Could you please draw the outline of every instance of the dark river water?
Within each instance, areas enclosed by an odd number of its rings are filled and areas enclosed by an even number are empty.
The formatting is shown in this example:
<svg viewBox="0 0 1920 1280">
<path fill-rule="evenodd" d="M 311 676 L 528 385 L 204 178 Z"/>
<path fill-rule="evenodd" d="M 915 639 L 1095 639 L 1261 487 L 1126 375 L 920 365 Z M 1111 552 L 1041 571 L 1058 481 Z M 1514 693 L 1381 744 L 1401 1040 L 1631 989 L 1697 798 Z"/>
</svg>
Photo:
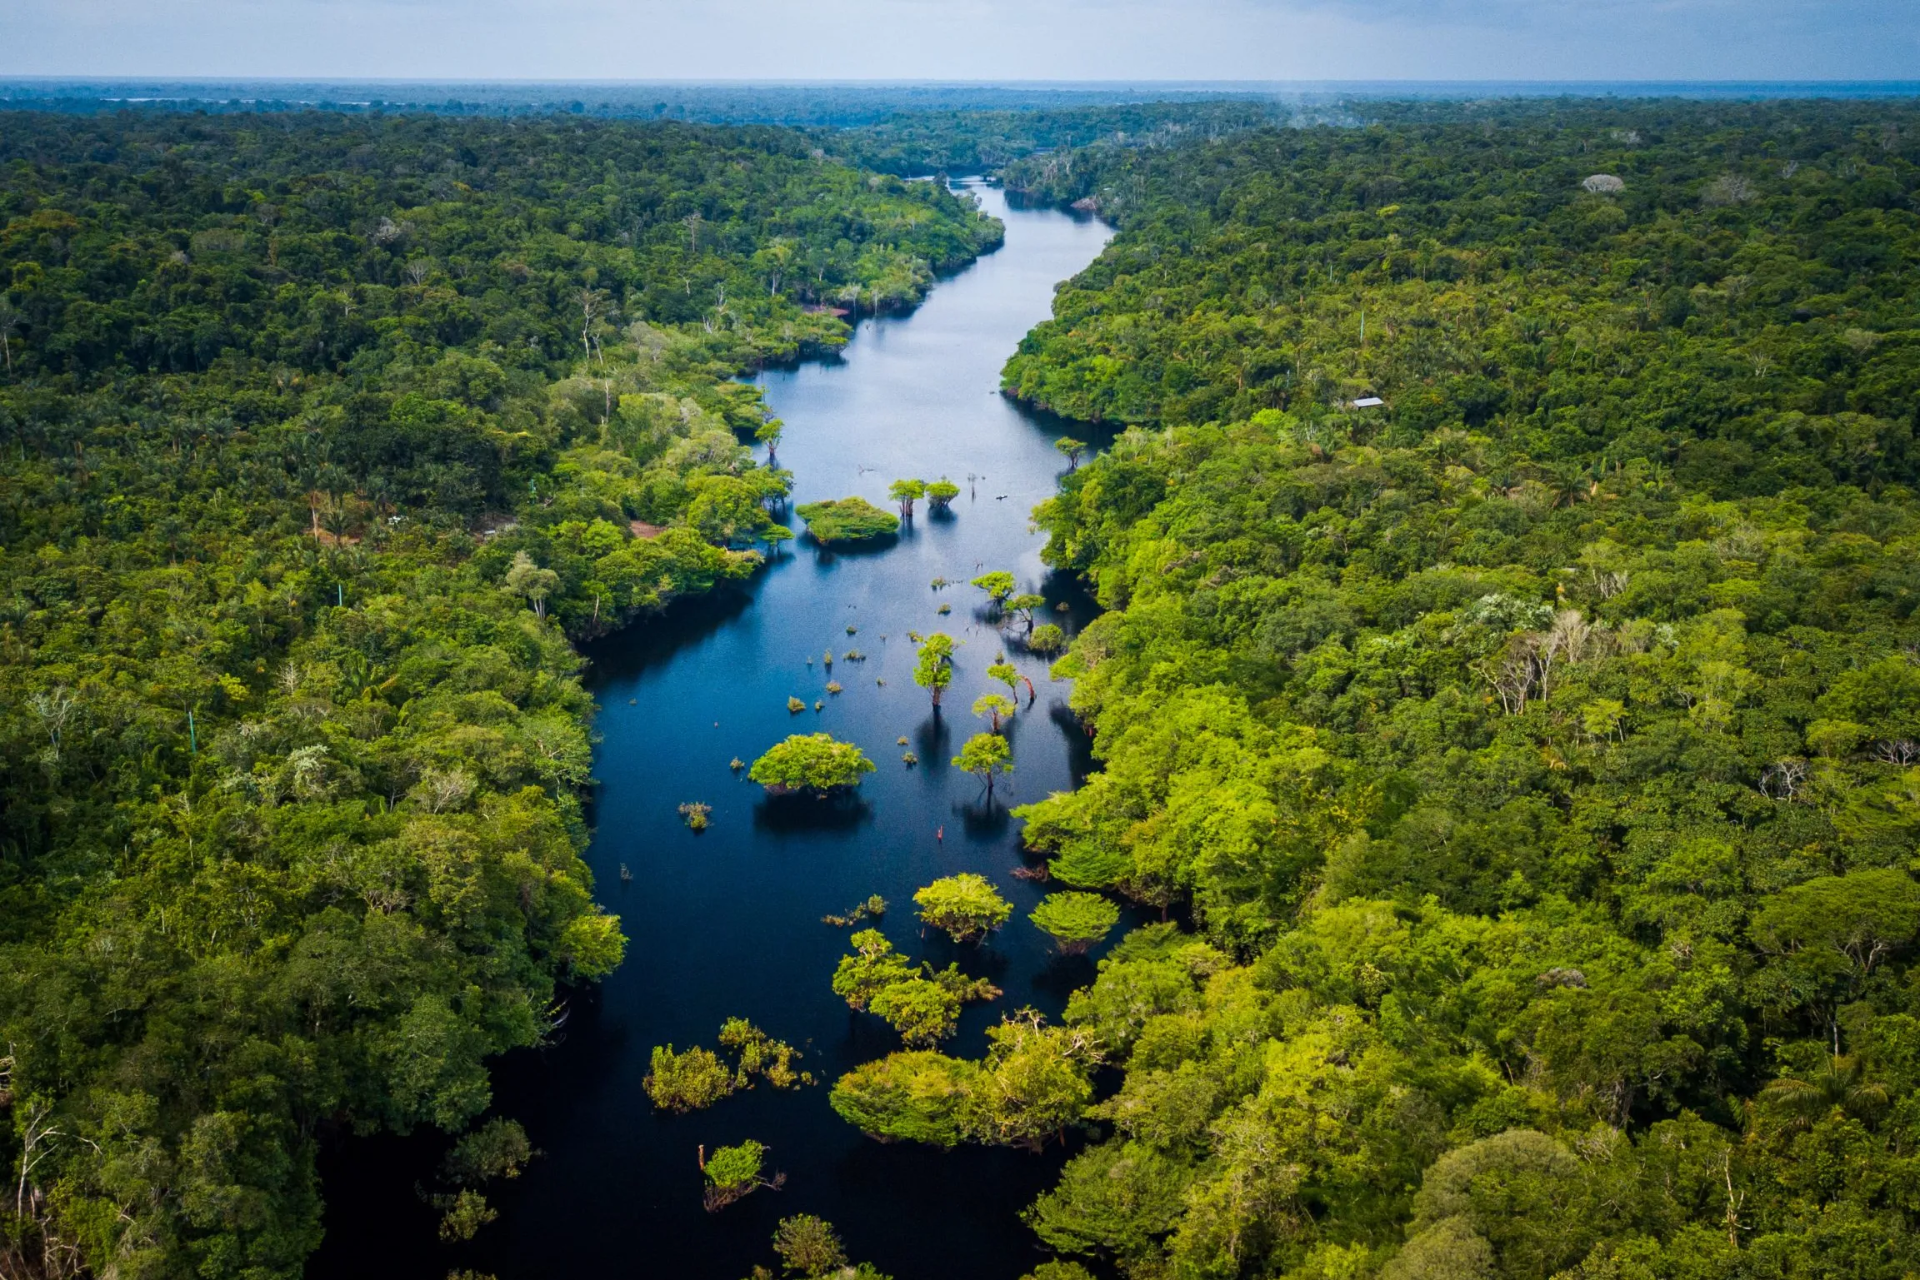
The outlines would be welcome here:
<svg viewBox="0 0 1920 1280">
<path fill-rule="evenodd" d="M 1071 631 L 1091 615 L 1079 587 L 1046 571 L 1028 517 L 1065 464 L 1051 443 L 1064 429 L 1024 412 L 997 394 L 999 368 L 1028 329 L 1049 315 L 1053 288 L 1095 258 L 1109 234 L 1102 224 L 1052 210 L 1012 208 L 998 190 L 973 186 L 984 207 L 1007 223 L 1005 246 L 937 286 L 913 314 L 862 322 L 842 357 L 761 375 L 769 403 L 787 425 L 778 460 L 795 474 L 795 503 L 858 494 L 886 508 L 893 478 L 949 476 L 964 489 L 948 517 L 920 516 L 888 547 L 838 555 L 799 539 L 746 589 L 685 605 L 592 648 L 590 683 L 601 705 L 591 861 L 603 901 L 624 919 L 628 959 L 597 991 L 576 996 L 559 1043 L 504 1060 L 496 1074 L 498 1112 L 520 1119 L 543 1154 L 518 1181 L 488 1192 L 502 1215 L 467 1247 L 442 1246 L 413 1186 L 428 1176 L 440 1145 L 387 1139 L 344 1144 L 325 1159 L 328 1240 L 308 1272 L 325 1280 L 477 1269 L 507 1280 L 577 1275 L 739 1280 L 756 1264 L 774 1265 L 770 1237 L 778 1217 L 811 1212 L 834 1222 L 852 1255 L 904 1280 L 1013 1280 L 1045 1258 L 1017 1214 L 1051 1179 L 1063 1155 L 876 1144 L 830 1110 L 826 1081 L 900 1046 L 883 1022 L 850 1012 L 828 986 L 849 934 L 820 921 L 878 892 L 891 903 L 883 931 L 906 954 L 992 976 L 1005 996 L 968 1009 L 947 1051 L 978 1056 L 991 1021 L 1027 1004 L 1055 1016 L 1071 990 L 1092 978 L 1092 959 L 1062 960 L 1025 916 L 1043 890 L 1010 874 L 1022 861 L 1008 807 L 1077 785 L 1089 764 L 1086 736 L 1066 712 L 1067 685 L 1048 681 L 1046 662 L 1002 640 L 967 580 L 985 569 L 1009 569 Z M 714 1046 L 726 1017 L 741 1016 L 801 1048 L 820 1084 L 789 1093 L 761 1086 L 686 1117 L 656 1114 L 641 1086 L 654 1044 Z M 729 769 L 791 733 L 822 731 L 858 744 L 877 764 L 852 807 L 776 801 Z M 969 711 L 1001 651 L 1033 680 L 1038 696 L 1008 730 L 1016 770 L 989 802 L 979 782 L 948 764 L 966 737 L 984 726 Z M 962 871 L 986 874 L 1017 907 L 1012 921 L 983 948 L 920 937 L 911 894 L 935 878 Z M 697 1148 L 761 1140 L 787 1182 L 711 1215 L 703 1210 Z M 938 716 L 911 677 L 914 630 L 955 636 L 957 673 Z M 688 800 L 713 806 L 710 829 L 694 834 L 675 813 Z"/>
</svg>

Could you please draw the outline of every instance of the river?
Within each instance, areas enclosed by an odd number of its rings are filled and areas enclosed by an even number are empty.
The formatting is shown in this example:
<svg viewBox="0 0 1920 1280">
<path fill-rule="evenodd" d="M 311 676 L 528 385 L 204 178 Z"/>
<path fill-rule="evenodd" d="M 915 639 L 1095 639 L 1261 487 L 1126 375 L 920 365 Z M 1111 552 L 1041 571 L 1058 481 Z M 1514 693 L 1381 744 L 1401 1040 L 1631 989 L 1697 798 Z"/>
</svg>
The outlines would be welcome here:
<svg viewBox="0 0 1920 1280">
<path fill-rule="evenodd" d="M 836 554 L 799 539 L 747 587 L 685 604 L 591 648 L 590 685 L 600 707 L 591 862 L 602 900 L 621 915 L 630 941 L 625 964 L 595 992 L 576 998 L 557 1044 L 508 1058 L 496 1072 L 498 1112 L 521 1119 L 541 1155 L 518 1181 L 488 1193 L 502 1214 L 467 1247 L 440 1246 L 413 1186 L 431 1171 L 416 1142 L 354 1142 L 325 1161 L 328 1241 L 308 1271 L 314 1278 L 441 1274 L 458 1265 L 512 1280 L 585 1275 L 734 1280 L 775 1261 L 769 1244 L 778 1217 L 811 1212 L 835 1223 L 851 1255 L 903 1280 L 1014 1280 L 1044 1257 L 1017 1214 L 1051 1179 L 1063 1155 L 878 1144 L 842 1123 L 827 1104 L 830 1080 L 899 1046 L 877 1018 L 852 1014 L 828 987 L 849 935 L 820 921 L 878 892 L 892 904 L 881 927 L 906 954 L 992 976 L 1005 995 L 968 1009 L 948 1051 L 977 1057 L 1000 1013 L 1031 1005 L 1056 1016 L 1070 991 L 1092 978 L 1092 958 L 1061 959 L 1025 917 L 1044 890 L 1009 874 L 1022 863 L 1008 807 L 1077 785 L 1089 764 L 1085 740 L 1044 660 L 1003 643 L 969 577 L 1004 568 L 1049 600 L 1044 616 L 1073 630 L 1091 615 L 1079 586 L 1044 569 L 1028 513 L 1054 491 L 1062 430 L 998 395 L 998 370 L 1024 334 L 1050 313 L 1053 288 L 1095 258 L 1109 235 L 1104 225 L 1054 210 L 1013 207 L 999 190 L 967 184 L 1007 229 L 1004 246 L 937 285 L 912 314 L 863 320 L 841 356 L 765 373 L 758 379 L 786 429 L 778 460 L 795 474 L 795 503 L 858 494 L 886 508 L 892 479 L 951 477 L 963 490 L 947 517 L 925 511 L 888 547 Z M 789 1093 L 762 1086 L 687 1117 L 656 1114 L 641 1086 L 654 1044 L 716 1046 L 720 1022 L 737 1014 L 799 1047 L 821 1083 Z M 857 807 L 771 802 L 728 763 L 752 759 L 789 733 L 823 731 L 858 744 L 879 766 L 861 785 Z M 989 802 L 980 784 L 948 763 L 979 723 L 969 710 L 1002 648 L 1038 691 L 1008 729 L 1016 770 Z M 962 871 L 986 874 L 1017 907 L 1012 921 L 983 948 L 920 937 L 911 895 L 934 878 Z M 702 1208 L 697 1150 L 757 1138 L 787 1181 L 709 1216 Z M 939 716 L 912 679 L 912 631 L 954 634 L 957 672 Z M 678 804 L 711 804 L 711 827 L 696 834 L 679 820 Z"/>
</svg>

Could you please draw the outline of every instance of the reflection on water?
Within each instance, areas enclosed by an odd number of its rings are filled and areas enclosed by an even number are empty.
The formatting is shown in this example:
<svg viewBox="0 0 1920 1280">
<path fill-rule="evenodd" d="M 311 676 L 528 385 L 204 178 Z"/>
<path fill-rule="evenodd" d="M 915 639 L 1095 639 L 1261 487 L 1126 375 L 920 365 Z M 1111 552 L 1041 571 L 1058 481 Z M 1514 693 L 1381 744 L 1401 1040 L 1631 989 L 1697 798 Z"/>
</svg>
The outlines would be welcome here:
<svg viewBox="0 0 1920 1280">
<path fill-rule="evenodd" d="M 1046 210 L 1011 210 L 995 191 L 981 198 L 1009 227 L 1005 247 L 941 284 L 912 316 L 863 321 L 843 357 L 761 375 L 771 405 L 787 424 L 779 461 L 796 475 L 795 503 L 858 494 L 886 508 L 893 478 L 949 476 L 963 488 L 950 516 L 923 511 L 886 547 L 831 554 L 800 540 L 746 588 L 688 604 L 593 648 L 591 682 L 602 706 L 591 862 L 601 898 L 622 915 L 631 942 L 626 964 L 597 991 L 576 995 L 563 1042 L 500 1065 L 498 1110 L 522 1120 L 543 1157 L 494 1198 L 503 1215 L 466 1248 L 441 1247 L 411 1185 L 431 1173 L 433 1142 L 352 1143 L 328 1156 L 329 1239 L 312 1276 L 440 1275 L 468 1266 L 511 1280 L 564 1275 L 736 1280 L 771 1257 L 768 1240 L 778 1217 L 811 1212 L 835 1222 L 852 1253 L 905 1280 L 1014 1280 L 1041 1257 L 1017 1214 L 1049 1180 L 1062 1156 L 975 1149 L 949 1152 L 866 1141 L 830 1112 L 825 1084 L 789 1094 L 761 1087 L 689 1117 L 656 1116 L 640 1088 L 654 1044 L 713 1044 L 722 1019 L 742 1015 L 805 1051 L 803 1066 L 826 1080 L 899 1046 L 883 1023 L 849 1011 L 827 985 L 848 934 L 820 922 L 877 892 L 891 905 L 880 927 L 906 954 L 993 978 L 1004 998 L 966 1010 L 951 1051 L 978 1055 L 997 1016 L 1027 1004 L 1056 1015 L 1093 961 L 1058 957 L 1024 916 L 1045 890 L 1011 874 L 1023 864 L 1009 808 L 1074 785 L 1089 767 L 1088 740 L 1044 662 L 1001 636 L 966 579 L 1002 568 L 1047 597 L 1045 618 L 1075 629 L 1091 616 L 1083 589 L 1045 569 L 1027 518 L 1065 464 L 1051 446 L 1062 425 L 1027 416 L 997 393 L 999 367 L 1029 327 L 1047 316 L 1054 286 L 1093 259 L 1107 235 L 1099 224 Z M 858 743 L 877 765 L 854 800 L 772 799 L 729 768 L 790 733 L 821 731 Z M 986 874 L 1018 908 L 1012 922 L 984 948 L 919 936 L 913 890 L 959 870 Z M 1035 683 L 1009 730 L 1016 770 L 992 791 L 948 762 L 983 725 L 969 710 L 1002 653 Z M 788 1181 L 710 1216 L 702 1210 L 697 1148 L 759 1139 Z M 957 675 L 939 711 L 912 681 L 913 630 L 955 637 Z M 675 808 L 693 800 L 713 806 L 709 830 L 687 831 Z M 857 646 L 866 660 L 821 663 Z"/>
</svg>

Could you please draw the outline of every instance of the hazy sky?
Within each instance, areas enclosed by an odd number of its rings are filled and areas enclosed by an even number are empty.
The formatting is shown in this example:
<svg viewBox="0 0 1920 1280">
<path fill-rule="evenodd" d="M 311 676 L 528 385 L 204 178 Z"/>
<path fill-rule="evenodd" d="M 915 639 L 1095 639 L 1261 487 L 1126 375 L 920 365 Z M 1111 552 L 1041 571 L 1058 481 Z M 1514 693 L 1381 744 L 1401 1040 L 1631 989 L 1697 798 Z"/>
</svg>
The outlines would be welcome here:
<svg viewBox="0 0 1920 1280">
<path fill-rule="evenodd" d="M 0 0 L 0 75 L 117 75 L 564 79 L 1683 79 L 1920 79 L 1920 0 Z"/>
</svg>

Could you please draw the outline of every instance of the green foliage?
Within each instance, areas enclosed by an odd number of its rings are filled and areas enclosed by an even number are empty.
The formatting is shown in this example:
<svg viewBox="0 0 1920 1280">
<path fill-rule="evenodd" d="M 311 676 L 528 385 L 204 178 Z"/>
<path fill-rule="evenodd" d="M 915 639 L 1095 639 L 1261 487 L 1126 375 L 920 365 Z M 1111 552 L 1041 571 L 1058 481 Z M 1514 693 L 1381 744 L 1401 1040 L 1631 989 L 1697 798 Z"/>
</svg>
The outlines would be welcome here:
<svg viewBox="0 0 1920 1280">
<path fill-rule="evenodd" d="M 783 1219 L 777 1224 L 774 1240 L 774 1248 L 788 1274 L 814 1279 L 845 1268 L 848 1261 L 843 1246 L 830 1224 L 815 1216 L 798 1215 Z"/>
<path fill-rule="evenodd" d="M 886 1020 L 910 1046 L 932 1045 L 954 1033 L 962 1004 L 995 999 L 1002 993 L 987 979 L 967 979 L 954 964 L 942 971 L 933 971 L 930 965 L 912 966 L 877 929 L 856 932 L 850 940 L 855 952 L 841 959 L 832 980 L 832 990 L 857 1011 L 870 1011 Z"/>
<path fill-rule="evenodd" d="M 823 795 L 835 789 L 857 787 L 861 774 L 874 771 L 875 766 L 856 745 L 837 741 L 825 733 L 793 735 L 772 747 L 752 764 L 748 777 L 776 794 L 794 791 L 807 791 Z"/>
<path fill-rule="evenodd" d="M 1028 1219 L 1056 1250 L 1113 1255 L 1128 1274 L 1191 1276 L 1893 1276 L 1920 1266 L 1915 1208 L 1881 1181 L 1920 1133 L 1897 1101 L 1913 1088 L 1920 766 L 1910 569 L 1920 537 L 1919 369 L 1911 324 L 1920 274 L 1919 169 L 1910 104 L 1618 104 L 1463 107 L 1379 106 L 1375 127 L 1252 133 L 1192 147 L 1037 158 L 1015 168 L 1059 196 L 1092 196 L 1122 230 L 1007 367 L 1010 390 L 1082 418 L 1141 424 L 1072 472 L 1038 513 L 1051 565 L 1083 574 L 1107 608 L 1058 663 L 1102 765 L 1083 787 L 1016 811 L 1063 886 L 1111 891 L 1194 921 L 1135 931 L 1116 946 L 1065 1015 L 1124 1070 L 1119 1090 L 1088 1110 L 1112 1135 L 1076 1155 Z"/>
<path fill-rule="evenodd" d="M 1013 772 L 1011 752 L 1005 738 L 997 733 L 974 734 L 963 746 L 960 754 L 951 760 L 955 767 L 979 777 L 984 783 L 991 795 L 996 776 Z"/>
<path fill-rule="evenodd" d="M 878 919 L 884 916 L 887 906 L 886 900 L 880 894 L 871 896 L 844 914 L 823 916 L 822 922 L 835 927 L 851 927 L 869 919 Z"/>
<path fill-rule="evenodd" d="M 696 1046 L 678 1055 L 671 1044 L 652 1048 L 651 1071 L 643 1080 L 643 1086 L 656 1108 L 678 1114 L 706 1108 L 730 1095 L 737 1088 L 736 1075 L 713 1051 Z"/>
<path fill-rule="evenodd" d="M 440 1238 L 448 1242 L 464 1242 L 473 1239 L 480 1229 L 498 1217 L 498 1211 L 489 1204 L 484 1195 L 474 1189 L 464 1189 L 451 1196 L 436 1198 L 436 1206 L 443 1210 L 438 1229 Z"/>
<path fill-rule="evenodd" d="M 829 1101 L 841 1118 L 869 1135 L 887 1141 L 902 1140 L 951 1147 L 967 1139 L 962 1117 L 981 1070 L 975 1064 L 931 1051 L 909 1051 L 860 1065 L 835 1081 Z"/>
<path fill-rule="evenodd" d="M 941 479 L 928 483 L 926 490 L 926 495 L 931 509 L 938 511 L 947 511 L 961 490 L 959 486 L 943 476 Z"/>
<path fill-rule="evenodd" d="M 988 1031 L 991 1046 L 984 1062 L 974 1063 L 931 1052 L 903 1052 L 861 1066 L 835 1083 L 831 1103 L 843 1119 L 880 1140 L 914 1140 L 946 1147 L 966 1142 L 1036 1149 L 1081 1119 L 1093 1094 L 1089 1074 L 1101 1058 L 1091 1037 L 1073 1029 L 1045 1026 L 1037 1013 L 1024 1009 Z"/>
<path fill-rule="evenodd" d="M 912 519 L 914 503 L 928 494 L 928 484 L 922 479 L 900 479 L 892 482 L 889 487 L 889 496 L 898 503 L 903 516 L 908 519 Z"/>
<path fill-rule="evenodd" d="M 914 893 L 921 923 L 946 932 L 957 942 L 975 941 L 1002 926 L 1011 915 L 1012 907 L 984 877 L 973 873 L 962 873 L 936 880 Z"/>
<path fill-rule="evenodd" d="M 63 118 L 9 112 L 0 142 L 0 573 L 0 1027 L 16 1099 L 43 1099 L 61 1141 L 40 1147 L 22 1195 L 8 1197 L 0 1242 L 101 1274 L 294 1277 L 321 1232 L 314 1155 L 319 1130 L 461 1129 L 489 1105 L 488 1058 L 544 1040 L 560 982 L 603 977 L 624 952 L 619 922 L 594 906 L 580 799 L 592 761 L 578 657 L 568 645 L 753 571 L 788 479 L 741 444 L 768 423 L 759 393 L 732 380 L 744 367 L 838 347 L 849 329 L 823 306 L 863 311 L 911 303 L 934 277 L 998 239 L 998 229 L 936 184 L 904 184 L 820 160 L 792 133 L 554 119 L 470 120 L 302 114 L 204 117 L 158 112 Z M 483 1217 L 478 1195 L 451 1204 L 461 1234 Z M 0 1162 L 18 1171 L 21 1141 L 8 1124 Z"/>
<path fill-rule="evenodd" d="M 868 540 L 896 533 L 900 519 L 879 509 L 860 497 L 853 497 L 803 504 L 795 510 L 808 524 L 808 533 L 823 545 Z"/>
<path fill-rule="evenodd" d="M 1017 590 L 1017 582 L 1012 573 L 1005 571 L 988 571 L 970 580 L 970 584 L 985 591 L 993 605 L 998 607 Z"/>
<path fill-rule="evenodd" d="M 927 636 L 917 650 L 914 677 L 916 683 L 929 691 L 933 707 L 939 707 L 945 689 L 951 682 L 953 675 L 952 655 L 954 647 L 953 639 L 945 633 L 936 632 Z"/>
<path fill-rule="evenodd" d="M 1044 655 L 1050 655 L 1059 652 L 1067 647 L 1067 640 L 1064 630 L 1056 624 L 1046 623 L 1035 627 L 1028 636 L 1026 642 L 1028 648 L 1034 652 Z"/>
<path fill-rule="evenodd" d="M 990 718 L 990 732 L 997 735 L 1000 731 L 1002 717 L 1011 717 L 1017 709 L 1016 704 L 1004 695 L 988 693 L 976 699 L 972 708 L 974 715 Z"/>
<path fill-rule="evenodd" d="M 441 1171 L 444 1178 L 457 1184 L 474 1185 L 496 1178 L 516 1179 L 534 1153 L 522 1126 L 511 1119 L 495 1118 L 459 1140 L 444 1158 Z"/>
<path fill-rule="evenodd" d="M 730 1018 L 723 1023 L 718 1038 L 720 1044 L 738 1055 L 734 1083 L 736 1089 L 751 1088 L 759 1078 L 778 1089 L 793 1089 L 813 1082 L 812 1074 L 793 1070 L 792 1062 L 803 1055 L 785 1042 L 775 1039 L 745 1019 Z"/>
<path fill-rule="evenodd" d="M 721 1192 L 736 1192 L 743 1188 L 752 1188 L 758 1184 L 764 1163 L 765 1145 L 750 1139 L 736 1146 L 718 1148 L 706 1158 L 702 1171 L 710 1185 Z"/>
<path fill-rule="evenodd" d="M 1119 908 L 1103 895 L 1068 891 L 1049 894 L 1029 913 L 1033 924 L 1052 936 L 1064 954 L 1082 954 L 1105 937 L 1119 921 Z"/>
</svg>

